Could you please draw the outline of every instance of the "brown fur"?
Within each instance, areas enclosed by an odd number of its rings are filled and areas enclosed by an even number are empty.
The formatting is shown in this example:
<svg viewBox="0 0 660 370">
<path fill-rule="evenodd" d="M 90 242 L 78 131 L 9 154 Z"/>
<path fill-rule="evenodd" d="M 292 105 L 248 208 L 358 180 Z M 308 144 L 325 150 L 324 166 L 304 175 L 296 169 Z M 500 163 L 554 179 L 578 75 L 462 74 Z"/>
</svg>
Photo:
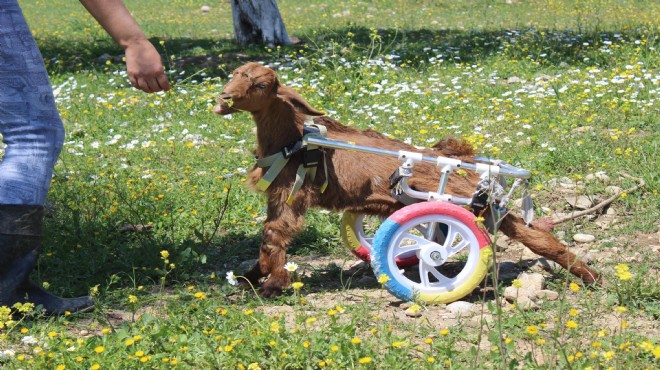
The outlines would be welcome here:
<svg viewBox="0 0 660 370">
<path fill-rule="evenodd" d="M 258 264 L 245 275 L 254 284 L 262 277 L 270 276 L 261 286 L 260 293 L 265 296 L 277 296 L 289 283 L 289 275 L 284 268 L 287 246 L 295 235 L 303 228 L 305 212 L 311 207 L 321 207 L 335 211 L 347 211 L 386 217 L 404 206 L 390 195 L 388 177 L 400 164 L 398 159 L 379 155 L 324 148 L 328 169 L 329 185 L 324 193 L 319 192 L 324 180 L 323 170 L 319 170 L 313 184 L 307 179 L 290 206 L 285 204 L 293 185 L 296 171 L 301 161 L 300 154 L 293 157 L 267 190 L 268 205 Z M 328 138 L 381 149 L 420 151 L 412 146 L 390 139 L 375 131 L 354 129 L 331 119 L 312 107 L 294 90 L 280 84 L 275 72 L 257 63 L 248 63 L 238 68 L 218 99 L 214 112 L 218 114 L 228 114 L 240 111 L 251 112 L 257 128 L 257 146 L 255 154 L 259 159 L 277 152 L 285 146 L 301 137 L 306 116 L 315 116 L 314 123 L 326 126 Z M 506 215 L 500 228 L 504 234 L 524 244 L 534 252 L 556 262 L 589 283 L 597 281 L 599 277 L 546 230 L 526 225 L 518 216 Z M 469 144 L 455 139 L 445 139 L 429 149 L 420 150 L 428 155 L 443 155 L 473 162 L 473 150 Z M 415 190 L 428 191 L 437 189 L 440 173 L 436 165 L 421 163 L 415 166 L 414 174 L 409 183 Z M 462 197 L 471 197 L 479 178 L 475 172 L 468 172 L 467 176 L 451 175 L 446 192 Z M 264 170 L 256 166 L 248 173 L 249 182 L 254 186 L 263 175 Z"/>
</svg>

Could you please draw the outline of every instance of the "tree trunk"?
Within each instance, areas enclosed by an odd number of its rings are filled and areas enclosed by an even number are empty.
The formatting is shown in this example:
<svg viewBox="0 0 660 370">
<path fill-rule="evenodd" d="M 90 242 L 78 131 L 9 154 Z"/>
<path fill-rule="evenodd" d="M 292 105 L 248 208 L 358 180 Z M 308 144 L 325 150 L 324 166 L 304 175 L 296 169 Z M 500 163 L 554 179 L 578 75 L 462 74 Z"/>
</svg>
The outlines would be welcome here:
<svg viewBox="0 0 660 370">
<path fill-rule="evenodd" d="M 239 45 L 258 44 L 263 44 L 271 46 L 276 45 L 287 45 L 291 44 L 275 0 L 231 0 L 235 38 Z"/>
</svg>

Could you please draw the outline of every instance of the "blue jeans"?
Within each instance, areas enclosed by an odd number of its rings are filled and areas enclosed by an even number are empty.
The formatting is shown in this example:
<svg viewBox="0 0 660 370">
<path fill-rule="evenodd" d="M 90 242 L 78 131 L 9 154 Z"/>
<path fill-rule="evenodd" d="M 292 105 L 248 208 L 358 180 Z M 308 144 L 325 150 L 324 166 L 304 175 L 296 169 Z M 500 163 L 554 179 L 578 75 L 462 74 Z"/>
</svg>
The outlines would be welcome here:
<svg viewBox="0 0 660 370">
<path fill-rule="evenodd" d="M 52 89 L 42 57 L 16 0 L 0 0 L 0 132 L 6 145 L 4 157 L 0 161 L 0 204 L 44 205 L 50 184 L 54 165 L 62 148 L 64 137 L 64 128 L 55 104 Z"/>
</svg>

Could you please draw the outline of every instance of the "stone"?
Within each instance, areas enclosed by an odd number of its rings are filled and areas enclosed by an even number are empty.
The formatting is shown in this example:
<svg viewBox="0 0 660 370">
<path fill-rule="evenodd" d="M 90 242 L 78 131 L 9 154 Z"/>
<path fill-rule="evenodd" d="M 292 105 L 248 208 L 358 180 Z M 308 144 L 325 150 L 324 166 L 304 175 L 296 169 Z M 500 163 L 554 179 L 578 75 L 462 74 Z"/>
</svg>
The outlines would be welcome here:
<svg viewBox="0 0 660 370">
<path fill-rule="evenodd" d="M 594 235 L 580 233 L 573 235 L 573 239 L 575 242 L 582 243 L 589 243 L 595 241 L 595 239 L 596 239 Z"/>
<path fill-rule="evenodd" d="M 604 171 L 600 171 L 592 174 L 588 174 L 585 178 L 586 181 L 592 181 L 597 179 L 603 182 L 609 182 L 610 178 Z"/>
<path fill-rule="evenodd" d="M 210 12 L 211 9 L 210 6 L 206 5 L 203 5 L 201 8 L 201 12 L 202 14 L 206 14 Z"/>
<path fill-rule="evenodd" d="M 558 299 L 559 297 L 559 293 L 554 291 L 550 290 L 543 289 L 536 292 L 536 298 L 549 300 L 550 301 L 554 301 Z"/>
<path fill-rule="evenodd" d="M 538 258 L 532 266 L 528 267 L 532 271 L 544 272 L 542 271 L 553 273 L 557 271 L 561 271 L 563 268 L 559 264 L 554 261 L 543 258 Z"/>
<path fill-rule="evenodd" d="M 605 188 L 605 192 L 609 193 L 607 194 L 613 194 L 611 195 L 617 194 L 622 192 L 622 188 L 617 186 L 610 185 Z"/>
<path fill-rule="evenodd" d="M 542 290 L 545 285 L 545 278 L 542 274 L 536 273 L 528 273 L 524 272 L 519 275 L 517 280 L 522 284 L 521 289 L 525 289 L 529 291 L 535 291 Z"/>
<path fill-rule="evenodd" d="M 517 308 L 523 311 L 528 311 L 537 309 L 538 307 L 535 302 L 534 302 L 528 297 L 526 297 L 522 296 L 524 297 L 519 297 L 517 301 L 515 303 Z"/>
<path fill-rule="evenodd" d="M 413 305 L 405 310 L 404 312 L 406 316 L 415 318 L 423 316 L 422 315 L 421 308 L 418 307 L 420 306 Z"/>
<path fill-rule="evenodd" d="M 476 310 L 476 305 L 472 303 L 464 301 L 456 301 L 447 305 L 446 309 L 450 312 L 456 315 L 466 315 L 472 313 Z"/>
<path fill-rule="evenodd" d="M 470 318 L 465 324 L 469 327 L 475 328 L 479 328 L 485 325 L 486 326 L 491 326 L 494 321 L 493 316 L 489 314 L 484 314 L 483 316 L 481 315 L 477 315 Z"/>
<path fill-rule="evenodd" d="M 582 195 L 578 196 L 567 196 L 564 198 L 569 205 L 574 208 L 581 209 L 587 209 L 592 207 L 593 206 L 593 202 L 589 197 Z"/>
</svg>

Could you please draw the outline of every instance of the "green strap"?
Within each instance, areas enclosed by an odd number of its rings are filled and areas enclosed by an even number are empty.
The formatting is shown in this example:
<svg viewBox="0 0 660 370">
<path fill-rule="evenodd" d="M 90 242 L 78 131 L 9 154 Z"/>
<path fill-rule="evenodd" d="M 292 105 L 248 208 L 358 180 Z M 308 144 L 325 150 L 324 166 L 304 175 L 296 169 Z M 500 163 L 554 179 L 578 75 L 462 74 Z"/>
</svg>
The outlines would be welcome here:
<svg viewBox="0 0 660 370">
<path fill-rule="evenodd" d="M 277 153 L 275 154 L 264 158 L 257 161 L 257 165 L 263 168 L 270 167 L 262 177 L 256 184 L 257 190 L 264 191 L 268 188 L 288 162 L 289 159 L 284 157 L 283 153 Z"/>
<path fill-rule="evenodd" d="M 290 158 L 285 158 L 281 151 L 272 155 L 257 160 L 257 166 L 261 168 L 269 168 L 256 185 L 257 189 L 264 192 L 272 183 L 288 162 Z M 316 179 L 317 166 L 313 167 L 305 168 L 303 163 L 297 169 L 295 182 L 286 203 L 291 205 L 296 194 L 302 186 L 306 177 L 313 181 Z M 317 127 L 319 134 L 313 133 L 305 135 L 302 139 L 303 147 L 310 151 L 318 148 L 318 146 L 308 144 L 306 140 L 310 137 L 316 137 L 325 138 L 327 134 L 327 130 L 326 126 L 313 124 L 313 120 L 308 120 L 304 125 Z M 323 163 L 325 175 L 325 180 L 320 190 L 322 194 L 326 189 L 328 185 L 328 170 L 326 161 L 325 152 L 323 152 Z"/>
</svg>

